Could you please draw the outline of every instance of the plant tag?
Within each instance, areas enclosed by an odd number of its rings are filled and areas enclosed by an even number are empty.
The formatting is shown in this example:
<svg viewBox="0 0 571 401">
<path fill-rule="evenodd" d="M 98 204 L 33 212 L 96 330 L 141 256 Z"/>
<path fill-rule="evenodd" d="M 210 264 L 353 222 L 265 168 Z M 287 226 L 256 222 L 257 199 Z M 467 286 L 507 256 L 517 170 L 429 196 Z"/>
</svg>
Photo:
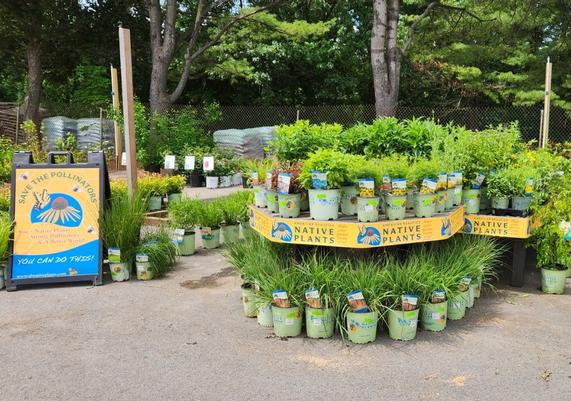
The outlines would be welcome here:
<svg viewBox="0 0 571 401">
<path fill-rule="evenodd" d="M 418 297 L 415 295 L 410 294 L 406 294 L 401 296 L 402 306 L 403 310 L 406 311 L 412 311 L 416 309 L 417 307 L 418 301 Z"/>
<path fill-rule="evenodd" d="M 271 173 L 266 176 L 266 178 L 265 185 L 267 190 L 271 191 L 272 189 L 272 175 Z M 271 196 L 271 194 L 268 194 L 268 196 Z"/>
<path fill-rule="evenodd" d="M 440 303 L 445 301 L 446 300 L 446 296 L 445 291 L 441 290 L 434 290 L 431 295 L 431 303 Z"/>
<path fill-rule="evenodd" d="M 469 289 L 470 283 L 472 279 L 471 276 L 464 276 L 461 281 L 459 287 L 460 291 L 466 291 Z"/>
<path fill-rule="evenodd" d="M 524 191 L 524 196 L 527 197 L 531 197 L 533 193 L 534 179 L 532 178 L 528 178 L 527 182 L 526 180 L 526 185 Z"/>
<path fill-rule="evenodd" d="M 175 155 L 165 155 L 164 162 L 164 168 L 167 169 L 174 170 L 176 166 L 176 159 Z"/>
<path fill-rule="evenodd" d="M 126 152 L 122 152 L 121 159 L 121 164 L 122 166 L 126 166 L 127 165 L 127 161 Z"/>
<path fill-rule="evenodd" d="M 202 227 L 201 230 L 201 238 L 204 240 L 212 240 L 213 238 L 212 231 L 210 227 Z"/>
<path fill-rule="evenodd" d="M 317 308 L 315 309 L 321 308 L 321 303 L 319 291 L 318 289 L 310 289 L 305 291 L 305 296 L 308 306 L 312 308 Z"/>
<path fill-rule="evenodd" d="M 390 191 L 391 189 L 391 177 L 387 174 L 386 173 L 383 177 L 383 181 L 382 190 L 386 192 Z"/>
<path fill-rule="evenodd" d="M 374 189 L 375 183 L 373 178 L 359 178 L 358 182 L 359 184 L 359 195 L 362 197 L 373 197 L 374 195 Z"/>
<path fill-rule="evenodd" d="M 284 308 L 288 308 L 290 307 L 290 303 L 288 297 L 288 295 L 286 291 L 282 289 L 278 289 L 280 290 L 273 290 L 272 292 L 272 296 L 274 303 L 277 307 Z"/>
<path fill-rule="evenodd" d="M 284 324 L 287 326 L 293 326 L 295 322 L 295 319 L 293 318 L 286 318 Z"/>
<path fill-rule="evenodd" d="M 147 254 L 141 253 L 137 253 L 136 256 L 136 262 L 142 263 L 149 262 L 149 258 Z"/>
<path fill-rule="evenodd" d="M 194 170 L 195 168 L 195 156 L 191 155 L 187 155 L 186 157 L 185 155 L 184 168 L 186 170 Z"/>
<path fill-rule="evenodd" d="M 455 188 L 457 184 L 456 179 L 456 175 L 453 173 L 447 175 L 447 188 L 450 189 Z"/>
<path fill-rule="evenodd" d="M 462 186 L 463 182 L 463 173 L 459 171 L 455 171 L 453 174 L 455 175 L 456 186 Z"/>
<path fill-rule="evenodd" d="M 563 234 L 564 238 L 566 241 L 570 241 L 571 239 L 571 223 L 567 221 L 561 221 L 559 225 L 559 229 L 562 234 Z"/>
<path fill-rule="evenodd" d="M 462 187 L 463 186 L 459 185 L 455 187 L 454 190 L 454 194 L 460 194 L 462 191 Z"/>
<path fill-rule="evenodd" d="M 291 174 L 289 173 L 279 173 L 278 176 L 278 185 L 277 190 L 278 194 L 289 194 L 291 178 Z"/>
<path fill-rule="evenodd" d="M 321 318 L 316 318 L 312 317 L 311 322 L 313 326 L 321 326 L 322 324 L 323 323 Z"/>
<path fill-rule="evenodd" d="M 349 304 L 354 312 L 358 313 L 362 313 L 369 312 L 369 309 L 367 304 L 361 291 L 359 290 L 355 290 L 347 293 L 347 297 Z"/>
<path fill-rule="evenodd" d="M 312 187 L 313 189 L 322 190 L 326 190 L 327 188 L 327 172 L 312 171 Z"/>
<path fill-rule="evenodd" d="M 432 312 L 431 316 L 433 320 L 444 320 L 444 316 L 441 313 L 437 312 Z"/>
<path fill-rule="evenodd" d="M 402 196 L 406 195 L 406 190 L 407 182 L 405 178 L 396 178 L 394 179 L 393 179 L 391 184 L 392 190 L 392 194 L 396 196 Z"/>
<path fill-rule="evenodd" d="M 205 156 L 203 159 L 203 170 L 206 171 L 213 171 L 214 169 L 214 157 L 212 156 Z"/>
<path fill-rule="evenodd" d="M 121 261 L 121 252 L 119 248 L 108 248 L 108 261 L 111 263 L 120 263 Z"/>
<path fill-rule="evenodd" d="M 253 185 L 257 185 L 259 181 L 258 174 L 257 170 L 252 170 L 251 173 L 251 177 L 252 183 Z"/>
<path fill-rule="evenodd" d="M 421 193 L 434 193 L 437 187 L 437 181 L 433 179 L 429 178 L 424 178 L 422 184 Z"/>
<path fill-rule="evenodd" d="M 442 173 L 438 175 L 437 187 L 437 191 L 442 191 L 447 189 L 447 179 L 448 175 L 446 173 Z"/>
<path fill-rule="evenodd" d="M 174 232 L 174 238 L 173 238 L 177 244 L 181 244 L 182 243 L 184 239 L 185 231 L 184 229 L 175 229 Z"/>
<path fill-rule="evenodd" d="M 483 173 L 479 173 L 476 178 L 472 184 L 472 189 L 480 189 L 483 182 L 484 182 L 485 176 Z"/>
</svg>

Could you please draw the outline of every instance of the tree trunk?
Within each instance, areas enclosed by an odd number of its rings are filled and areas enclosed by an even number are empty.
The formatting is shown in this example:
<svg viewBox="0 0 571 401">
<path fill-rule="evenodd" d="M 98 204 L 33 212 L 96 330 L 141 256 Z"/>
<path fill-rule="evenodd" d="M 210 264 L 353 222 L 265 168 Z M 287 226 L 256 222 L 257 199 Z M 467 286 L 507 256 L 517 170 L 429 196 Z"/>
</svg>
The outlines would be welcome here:
<svg viewBox="0 0 571 401">
<path fill-rule="evenodd" d="M 163 114 L 170 108 L 171 104 L 167 86 L 168 69 L 168 65 L 162 58 L 158 50 L 153 58 L 150 85 L 150 105 L 151 113 L 155 114 Z"/>
<path fill-rule="evenodd" d="M 371 37 L 371 61 L 373 76 L 375 99 L 375 109 L 377 117 L 384 116 L 395 116 L 397 107 L 400 81 L 400 71 L 402 55 L 402 51 L 397 46 L 396 39 L 400 5 L 400 0 L 374 0 L 373 7 L 373 27 Z"/>
<path fill-rule="evenodd" d="M 40 42 L 37 40 L 33 40 L 27 44 L 27 48 L 28 84 L 27 94 L 24 103 L 24 120 L 32 120 L 36 125 L 39 133 L 40 123 L 40 115 L 39 111 L 42 86 L 41 50 Z"/>
</svg>

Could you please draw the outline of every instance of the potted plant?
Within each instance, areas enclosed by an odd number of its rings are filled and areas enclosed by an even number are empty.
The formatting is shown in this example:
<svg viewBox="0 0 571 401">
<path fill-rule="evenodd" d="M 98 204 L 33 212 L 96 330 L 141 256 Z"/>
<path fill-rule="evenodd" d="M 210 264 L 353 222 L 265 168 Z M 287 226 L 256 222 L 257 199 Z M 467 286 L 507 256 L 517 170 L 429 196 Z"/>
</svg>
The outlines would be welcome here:
<svg viewBox="0 0 571 401">
<path fill-rule="evenodd" d="M 166 230 L 162 229 L 158 231 L 146 234 L 137 250 L 136 257 L 136 265 L 137 279 L 142 280 L 148 280 L 161 277 L 167 272 L 173 269 L 176 263 L 176 257 L 178 252 L 176 246 L 171 239 L 169 234 Z"/>
<path fill-rule="evenodd" d="M 274 163 L 268 173 L 266 177 L 266 199 L 268 211 L 272 213 L 279 213 L 279 205 L 277 189 L 279 171 L 276 163 Z"/>
<path fill-rule="evenodd" d="M 487 193 L 491 200 L 491 209 L 504 210 L 509 208 L 510 197 L 514 191 L 510 177 L 509 171 L 505 169 L 497 171 L 487 177 Z"/>
<path fill-rule="evenodd" d="M 219 160 L 215 160 L 214 168 L 211 170 L 205 171 L 206 181 L 206 188 L 211 189 L 215 189 L 219 187 L 220 180 L 219 178 L 225 171 L 225 167 L 221 164 Z"/>
<path fill-rule="evenodd" d="M 179 253 L 184 256 L 188 256 L 195 253 L 196 241 L 195 228 L 198 223 L 199 218 L 199 214 L 202 208 L 202 201 L 191 199 L 185 199 L 181 201 L 169 204 L 168 211 L 168 217 L 175 234 L 176 241 L 178 245 Z"/>
<path fill-rule="evenodd" d="M 470 284 L 471 284 L 471 276 L 467 275 L 461 279 L 456 291 L 454 291 L 452 296 L 449 297 L 447 306 L 448 310 L 448 314 L 447 318 L 450 320 L 459 320 L 464 318 L 466 309 L 468 305 Z"/>
<path fill-rule="evenodd" d="M 223 220 L 221 200 L 210 200 L 202 203 L 198 217 L 198 221 L 200 225 L 202 242 L 206 249 L 214 249 L 220 247 L 220 226 Z"/>
<path fill-rule="evenodd" d="M 190 170 L 186 170 L 187 182 L 191 187 L 201 187 L 205 186 L 205 179 L 202 162 L 204 156 L 211 155 L 213 151 L 211 147 L 197 146 L 185 145 L 182 151 L 182 155 L 187 156 L 194 156 L 195 162 L 194 169 Z"/>
<path fill-rule="evenodd" d="M 167 195 L 168 189 L 168 178 L 161 177 L 157 174 L 149 174 L 138 179 L 138 191 L 148 199 L 148 203 L 147 210 L 152 211 L 162 210 L 163 198 Z"/>
<path fill-rule="evenodd" d="M 129 280 L 132 265 L 135 260 L 136 249 L 139 244 L 141 230 L 145 217 L 145 206 L 147 202 L 145 198 L 138 192 L 131 200 L 126 196 L 120 196 L 112 198 L 109 205 L 105 208 L 100 219 L 100 226 L 101 236 L 108 250 L 108 257 L 111 274 L 113 281 L 122 281 Z"/>
<path fill-rule="evenodd" d="M 337 220 L 340 201 L 340 189 L 342 185 L 350 179 L 348 158 L 342 153 L 328 149 L 322 149 L 311 154 L 309 158 L 304 164 L 300 174 L 300 182 L 302 187 L 308 190 L 309 194 L 310 212 L 310 216 L 315 220 Z"/>
<path fill-rule="evenodd" d="M 168 202 L 169 204 L 174 203 L 182 199 L 182 192 L 184 188 L 186 179 L 180 175 L 174 175 L 166 178 L 166 189 Z"/>
<path fill-rule="evenodd" d="M 407 178 L 409 174 L 408 160 L 404 157 L 397 155 L 393 155 L 388 157 L 385 162 L 387 166 L 386 170 L 387 174 L 390 179 L 390 185 L 384 194 L 385 213 L 389 220 L 400 220 L 404 219 L 406 214 L 407 194 L 408 191 Z"/>
<path fill-rule="evenodd" d="M 253 160 L 248 163 L 249 171 L 249 182 L 253 189 L 254 197 L 254 205 L 257 207 L 263 208 L 267 207 L 266 188 L 265 186 L 267 177 L 268 171 L 271 167 L 271 160 L 267 159 L 263 159 L 259 160 Z"/>
<path fill-rule="evenodd" d="M 221 205 L 222 218 L 221 231 L 224 242 L 225 245 L 239 240 L 239 219 L 243 216 L 246 205 L 244 198 L 240 193 L 235 193 L 225 198 L 221 198 L 219 201 Z"/>
<path fill-rule="evenodd" d="M 5 284 L 5 271 L 7 267 L 6 265 L 8 256 L 8 248 L 10 237 L 12 230 L 12 222 L 11 222 L 8 214 L 4 212 L 0 212 L 0 289 L 4 288 Z"/>
<path fill-rule="evenodd" d="M 337 260 L 333 260 L 321 254 L 314 253 L 302 258 L 299 265 L 299 271 L 301 272 L 306 304 L 305 311 L 307 336 L 311 338 L 329 338 L 333 336 L 336 322 L 335 301 L 335 289 L 338 283 L 339 272 L 345 267 L 344 262 Z"/>
<path fill-rule="evenodd" d="M 536 170 L 529 167 L 512 167 L 507 170 L 508 179 L 511 183 L 513 191 L 512 196 L 512 209 L 520 212 L 525 215 L 527 215 L 532 201 L 533 191 L 536 179 Z"/>
<path fill-rule="evenodd" d="M 541 269 L 541 285 L 543 293 L 554 294 L 563 294 L 565 291 L 565 285 L 569 266 L 571 266 L 571 225 L 567 220 L 562 220 L 558 223 L 554 221 L 543 221 L 540 227 L 534 232 L 535 244 L 537 251 L 537 267 Z M 548 211 L 543 214 L 548 215 Z"/>
<path fill-rule="evenodd" d="M 412 166 L 415 185 L 418 189 L 414 197 L 414 209 L 416 217 L 432 217 L 436 211 L 435 198 L 435 193 L 437 186 L 438 175 L 441 170 L 440 163 L 434 160 L 430 160 L 420 159 Z"/>
<path fill-rule="evenodd" d="M 350 170 L 349 171 L 350 176 L 348 181 L 342 185 L 340 195 L 341 195 L 340 208 L 342 214 L 348 216 L 355 216 L 358 212 L 358 198 L 360 191 L 358 187 L 358 179 L 361 177 L 375 177 L 375 166 L 370 160 L 366 160 L 363 156 L 348 155 Z"/>
<path fill-rule="evenodd" d="M 302 190 L 299 183 L 299 176 L 301 169 L 301 162 L 289 163 L 291 162 L 282 162 L 280 165 L 280 172 L 278 175 L 277 189 L 278 195 L 278 210 L 280 215 L 285 218 L 295 218 L 299 216 L 301 211 L 301 194 Z"/>
<path fill-rule="evenodd" d="M 481 189 L 482 184 L 486 176 L 482 173 L 474 173 L 472 174 L 467 174 L 464 176 L 464 180 L 462 196 L 462 202 L 465 208 L 465 212 L 469 214 L 476 214 L 480 212 Z"/>
</svg>

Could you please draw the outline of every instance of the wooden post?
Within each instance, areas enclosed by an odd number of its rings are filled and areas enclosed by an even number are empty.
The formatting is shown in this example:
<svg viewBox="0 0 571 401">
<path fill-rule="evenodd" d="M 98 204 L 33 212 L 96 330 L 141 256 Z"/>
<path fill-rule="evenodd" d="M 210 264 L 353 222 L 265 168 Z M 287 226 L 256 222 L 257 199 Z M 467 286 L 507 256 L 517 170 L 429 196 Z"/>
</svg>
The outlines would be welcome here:
<svg viewBox="0 0 571 401">
<path fill-rule="evenodd" d="M 131 51 L 130 34 L 130 30 L 119 27 L 119 35 L 121 70 L 122 92 L 124 126 L 127 168 L 127 175 L 128 193 L 131 199 L 136 192 L 137 188 L 137 170 L 136 149 L 135 136 L 134 113 Z"/>
<path fill-rule="evenodd" d="M 545 86 L 544 109 L 543 122 L 542 133 L 543 137 L 542 146 L 544 148 L 548 145 L 549 139 L 549 130 L 550 108 L 550 101 L 552 64 L 549 57 L 548 57 L 546 65 Z"/>
<path fill-rule="evenodd" d="M 112 102 L 114 111 L 117 116 L 120 112 L 119 90 L 117 69 L 111 65 L 111 71 L 112 93 Z M 119 171 L 121 164 L 121 157 L 123 150 L 122 148 L 121 129 L 116 119 L 114 119 L 114 127 L 115 149 L 115 153 L 116 167 Z"/>
<path fill-rule="evenodd" d="M 15 139 L 15 143 L 17 146 L 19 139 L 19 116 L 20 110 L 19 103 L 16 108 L 16 124 Z"/>
</svg>

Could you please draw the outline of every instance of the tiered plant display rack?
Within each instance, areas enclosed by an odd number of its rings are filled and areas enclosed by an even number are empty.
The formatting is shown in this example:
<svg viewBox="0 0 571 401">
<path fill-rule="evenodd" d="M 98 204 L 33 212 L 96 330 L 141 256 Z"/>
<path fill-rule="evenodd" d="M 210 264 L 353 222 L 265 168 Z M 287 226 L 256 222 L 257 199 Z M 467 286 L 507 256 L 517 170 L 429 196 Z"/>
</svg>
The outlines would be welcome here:
<svg viewBox="0 0 571 401">
<path fill-rule="evenodd" d="M 513 267 L 511 281 L 512 286 L 521 287 L 523 283 L 526 258 L 525 239 L 529 238 L 532 227 L 532 219 L 528 217 L 519 217 L 465 214 L 463 206 L 459 206 L 450 211 L 436 214 L 429 218 L 417 218 L 410 212 L 404 220 L 389 221 L 382 214 L 379 221 L 367 223 L 358 222 L 354 216 L 342 216 L 336 221 L 316 221 L 310 218 L 308 213 L 304 213 L 298 218 L 283 218 L 278 214 L 270 213 L 266 209 L 250 206 L 250 226 L 270 241 L 281 243 L 305 245 L 315 245 L 351 248 L 369 248 L 437 241 L 445 240 L 459 232 L 467 234 L 508 238 L 513 240 Z"/>
</svg>

